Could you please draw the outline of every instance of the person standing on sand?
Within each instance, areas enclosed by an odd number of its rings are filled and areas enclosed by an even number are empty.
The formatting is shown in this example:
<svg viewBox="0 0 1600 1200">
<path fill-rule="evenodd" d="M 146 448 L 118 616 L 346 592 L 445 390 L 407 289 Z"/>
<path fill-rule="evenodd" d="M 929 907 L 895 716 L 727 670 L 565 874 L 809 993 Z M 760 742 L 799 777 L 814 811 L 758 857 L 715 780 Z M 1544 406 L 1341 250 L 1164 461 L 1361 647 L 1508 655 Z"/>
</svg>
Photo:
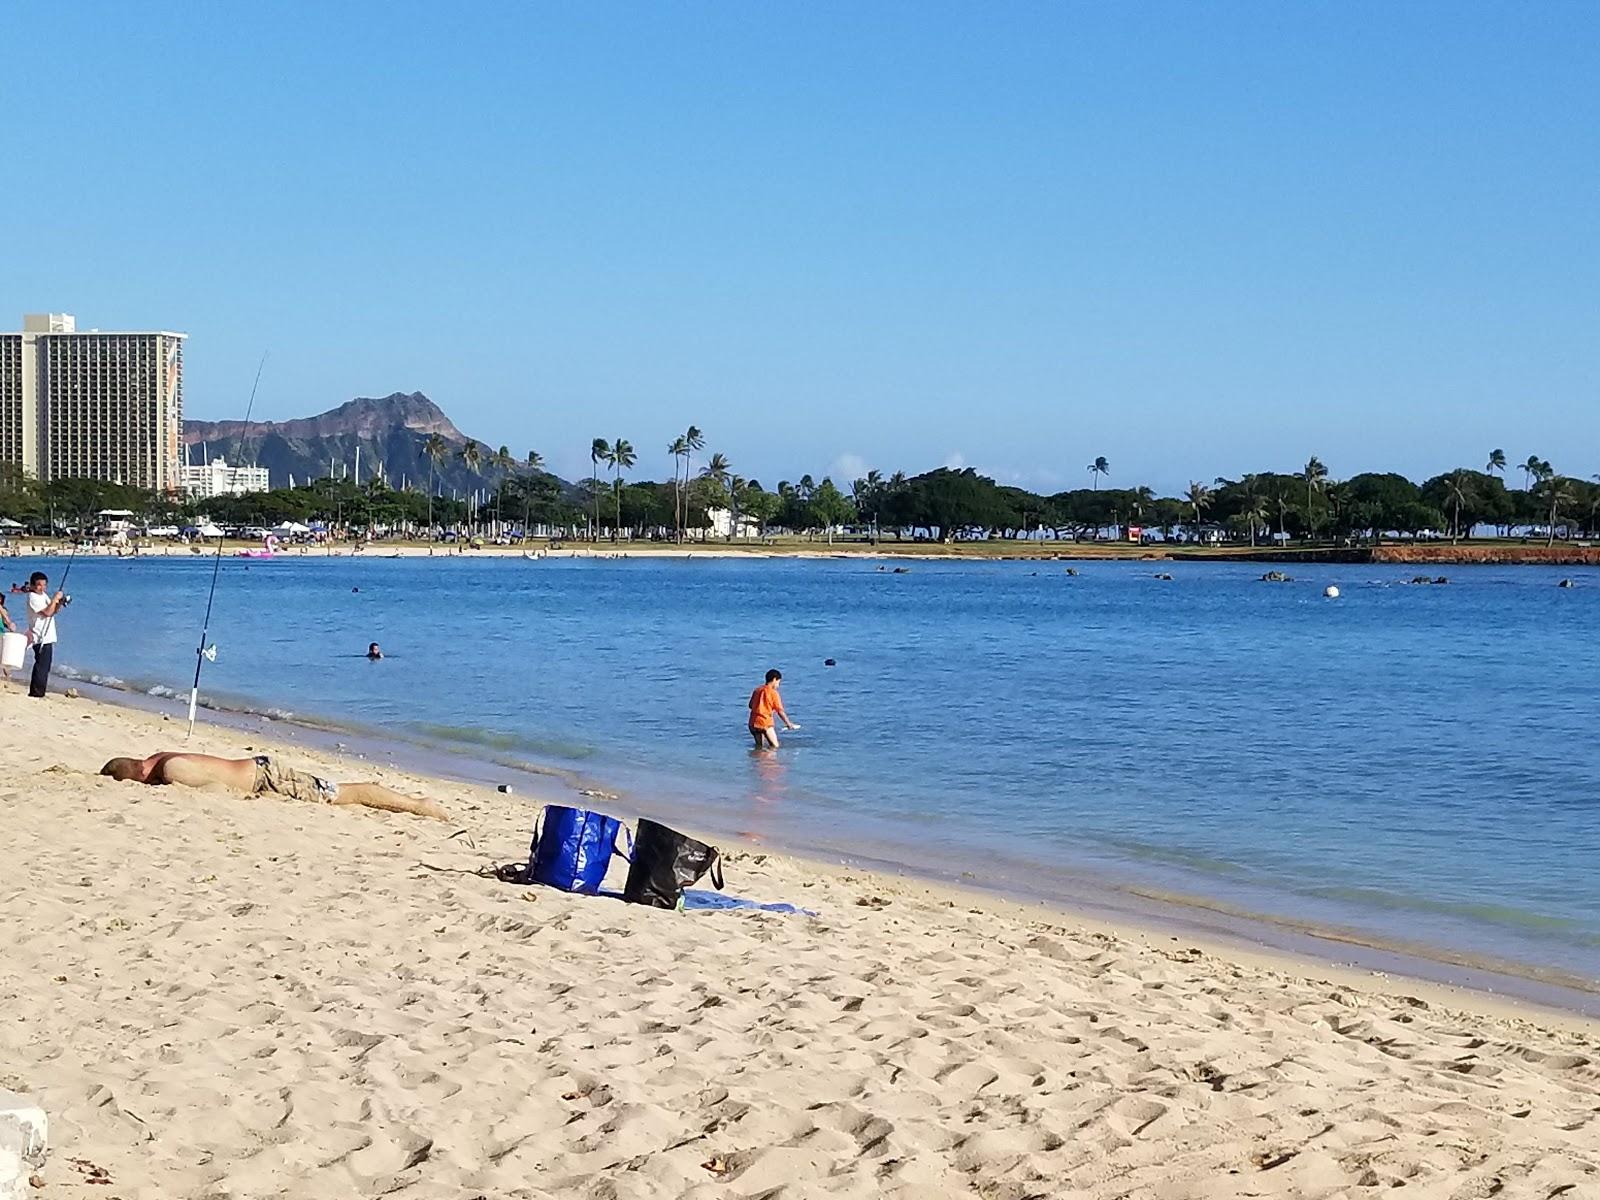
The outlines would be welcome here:
<svg viewBox="0 0 1600 1200">
<path fill-rule="evenodd" d="M 0 594 L 0 632 L 11 633 L 18 632 L 7 609 L 4 594 Z M 11 677 L 11 672 L 9 668 L 0 668 L 0 675 L 8 682 Z"/>
<path fill-rule="evenodd" d="M 53 597 L 47 594 L 48 577 L 42 572 L 35 572 L 30 576 L 27 598 L 29 613 L 29 633 L 34 652 L 34 664 L 30 680 L 29 697 L 43 698 L 46 693 L 53 660 L 53 652 L 57 639 L 57 626 L 56 615 L 66 603 L 65 594 L 58 590 Z"/>
<path fill-rule="evenodd" d="M 799 730 L 799 726 L 791 721 L 784 708 L 780 694 L 781 672 L 772 668 L 766 673 L 765 682 L 752 693 L 749 703 L 749 731 L 758 750 L 777 750 L 780 744 L 776 736 L 775 719 L 781 719 L 786 729 L 790 731 Z"/>
</svg>

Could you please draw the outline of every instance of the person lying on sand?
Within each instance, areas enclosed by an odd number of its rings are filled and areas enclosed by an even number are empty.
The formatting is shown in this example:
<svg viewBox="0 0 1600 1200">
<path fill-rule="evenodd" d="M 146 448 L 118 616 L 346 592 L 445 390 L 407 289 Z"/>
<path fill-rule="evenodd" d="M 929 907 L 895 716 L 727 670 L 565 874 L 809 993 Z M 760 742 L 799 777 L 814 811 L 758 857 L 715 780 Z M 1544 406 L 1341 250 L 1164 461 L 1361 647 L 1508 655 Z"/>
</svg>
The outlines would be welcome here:
<svg viewBox="0 0 1600 1200">
<path fill-rule="evenodd" d="M 402 795 L 377 783 L 361 782 L 340 784 L 284 766 L 271 754 L 238 759 L 179 752 L 161 752 L 142 759 L 126 757 L 112 758 L 99 772 L 114 779 L 155 785 L 178 784 L 194 787 L 221 787 L 252 795 L 273 794 L 308 802 L 358 806 L 448 820 L 443 808 L 429 800 Z"/>
</svg>

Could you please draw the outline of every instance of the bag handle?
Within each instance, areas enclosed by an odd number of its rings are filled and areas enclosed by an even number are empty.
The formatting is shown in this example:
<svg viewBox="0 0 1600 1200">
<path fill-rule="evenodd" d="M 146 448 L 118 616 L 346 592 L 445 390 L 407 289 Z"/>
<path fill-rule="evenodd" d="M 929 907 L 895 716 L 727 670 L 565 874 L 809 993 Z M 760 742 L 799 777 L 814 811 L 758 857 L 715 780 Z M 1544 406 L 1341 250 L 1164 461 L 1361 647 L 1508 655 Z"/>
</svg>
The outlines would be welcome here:
<svg viewBox="0 0 1600 1200">
<path fill-rule="evenodd" d="M 612 851 L 613 855 L 619 855 L 631 864 L 634 847 L 634 839 L 632 834 L 625 825 L 618 822 L 618 831 L 627 841 L 627 851 L 618 850 L 614 837 Z"/>
<path fill-rule="evenodd" d="M 720 893 L 724 888 L 724 881 L 721 864 L 722 858 L 720 851 L 714 851 L 714 857 L 710 869 L 710 877 L 714 886 Z"/>
</svg>

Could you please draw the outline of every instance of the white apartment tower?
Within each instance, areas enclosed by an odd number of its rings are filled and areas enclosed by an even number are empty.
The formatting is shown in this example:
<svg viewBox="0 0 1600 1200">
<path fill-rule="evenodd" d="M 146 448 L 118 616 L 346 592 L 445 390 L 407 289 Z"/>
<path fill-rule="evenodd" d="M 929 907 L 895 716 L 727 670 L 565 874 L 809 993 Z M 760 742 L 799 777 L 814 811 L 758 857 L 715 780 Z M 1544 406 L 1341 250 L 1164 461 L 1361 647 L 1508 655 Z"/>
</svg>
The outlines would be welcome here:
<svg viewBox="0 0 1600 1200">
<path fill-rule="evenodd" d="M 165 331 L 137 332 L 78 331 L 70 314 L 36 314 L 24 316 L 22 333 L 0 334 L 0 470 L 19 471 L 42 482 L 65 478 L 93 478 L 170 494 L 181 490 L 182 361 L 184 334 Z"/>
</svg>

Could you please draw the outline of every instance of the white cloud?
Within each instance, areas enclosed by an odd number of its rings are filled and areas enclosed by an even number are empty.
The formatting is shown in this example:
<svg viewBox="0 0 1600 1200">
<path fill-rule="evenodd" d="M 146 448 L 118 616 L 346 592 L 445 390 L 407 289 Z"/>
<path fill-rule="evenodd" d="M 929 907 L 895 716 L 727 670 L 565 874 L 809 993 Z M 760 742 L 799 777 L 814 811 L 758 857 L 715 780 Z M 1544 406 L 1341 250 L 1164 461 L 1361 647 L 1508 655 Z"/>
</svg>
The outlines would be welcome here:
<svg viewBox="0 0 1600 1200">
<path fill-rule="evenodd" d="M 849 483 L 864 476 L 868 469 L 866 461 L 862 456 L 851 452 L 844 452 L 836 458 L 832 466 L 832 476 L 841 488 L 847 488 Z"/>
</svg>

